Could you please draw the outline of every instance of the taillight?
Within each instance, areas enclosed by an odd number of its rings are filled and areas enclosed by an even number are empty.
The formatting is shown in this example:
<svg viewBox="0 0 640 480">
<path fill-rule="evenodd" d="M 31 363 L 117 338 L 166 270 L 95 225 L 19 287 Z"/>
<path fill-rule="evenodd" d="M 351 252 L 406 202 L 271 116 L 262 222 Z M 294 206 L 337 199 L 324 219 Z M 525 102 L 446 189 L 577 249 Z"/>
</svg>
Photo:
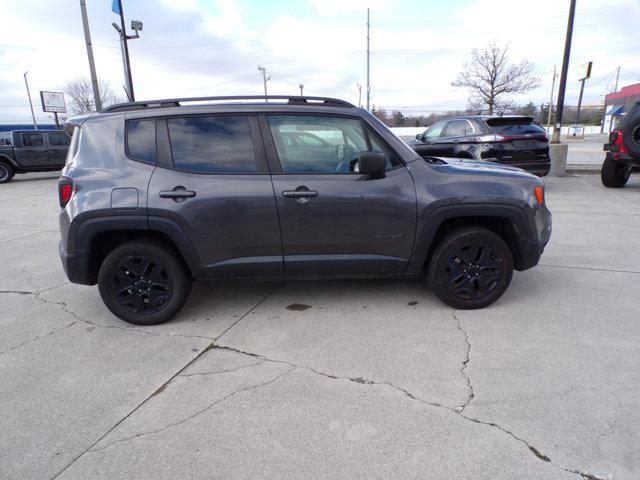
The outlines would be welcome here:
<svg viewBox="0 0 640 480">
<path fill-rule="evenodd" d="M 475 138 L 476 142 L 483 143 L 491 143 L 502 142 L 507 138 L 501 135 L 492 134 L 488 134 L 490 135 L 485 135 L 479 136 Z"/>
<path fill-rule="evenodd" d="M 73 180 L 69 178 L 64 177 L 59 180 L 58 186 L 58 190 L 60 207 L 64 208 L 70 200 L 73 194 Z"/>
</svg>

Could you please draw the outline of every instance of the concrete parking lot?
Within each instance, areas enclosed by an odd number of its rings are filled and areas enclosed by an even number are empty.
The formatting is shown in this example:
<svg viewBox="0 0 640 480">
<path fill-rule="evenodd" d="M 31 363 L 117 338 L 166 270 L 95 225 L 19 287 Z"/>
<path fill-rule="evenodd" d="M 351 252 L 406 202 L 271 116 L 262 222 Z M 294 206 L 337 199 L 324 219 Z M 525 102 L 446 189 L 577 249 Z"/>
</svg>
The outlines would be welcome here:
<svg viewBox="0 0 640 480">
<path fill-rule="evenodd" d="M 640 175 L 633 175 L 626 189 L 606 190 L 596 174 L 547 179 L 547 201 L 554 215 L 554 234 L 538 268 L 515 274 L 511 286 L 500 302 L 482 311 L 455 311 L 439 302 L 422 281 L 375 280 L 274 283 L 240 283 L 196 287 L 188 304 L 174 321 L 157 327 L 133 327 L 113 317 L 100 302 L 97 289 L 67 283 L 58 258 L 56 176 L 34 173 L 0 187 L 0 399 L 0 477 L 9 479 L 168 478 L 214 478 L 635 479 L 640 477 Z"/>
</svg>

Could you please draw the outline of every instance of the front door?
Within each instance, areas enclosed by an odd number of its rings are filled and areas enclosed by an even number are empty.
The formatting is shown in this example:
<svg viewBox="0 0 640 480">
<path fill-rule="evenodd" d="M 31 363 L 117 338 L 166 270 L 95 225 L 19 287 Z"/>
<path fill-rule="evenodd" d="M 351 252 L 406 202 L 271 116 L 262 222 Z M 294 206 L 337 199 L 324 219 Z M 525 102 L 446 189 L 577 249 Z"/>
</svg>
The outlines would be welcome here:
<svg viewBox="0 0 640 480">
<path fill-rule="evenodd" d="M 150 225 L 158 217 L 164 217 L 177 223 L 195 249 L 203 268 L 202 276 L 213 278 L 271 276 L 284 274 L 279 224 L 273 189 L 263 149 L 254 147 L 254 133 L 258 131 L 257 118 L 249 115 L 227 115 L 217 114 L 168 117 L 157 121 L 158 166 L 153 173 L 149 187 L 148 200 Z M 141 121 L 130 120 L 126 130 L 129 138 L 129 155 L 131 155 L 132 136 L 139 129 L 142 135 L 146 129 L 137 126 Z"/>
<path fill-rule="evenodd" d="M 361 119 L 327 115 L 296 115 L 270 114 L 261 118 L 263 136 L 268 151 L 281 229 L 286 275 L 385 275 L 402 273 L 406 268 L 413 247 L 416 218 L 416 195 L 412 177 L 401 162 Z M 384 178 L 374 179 L 358 173 L 358 156 L 360 151 L 384 151 L 387 156 L 387 171 Z"/>
</svg>

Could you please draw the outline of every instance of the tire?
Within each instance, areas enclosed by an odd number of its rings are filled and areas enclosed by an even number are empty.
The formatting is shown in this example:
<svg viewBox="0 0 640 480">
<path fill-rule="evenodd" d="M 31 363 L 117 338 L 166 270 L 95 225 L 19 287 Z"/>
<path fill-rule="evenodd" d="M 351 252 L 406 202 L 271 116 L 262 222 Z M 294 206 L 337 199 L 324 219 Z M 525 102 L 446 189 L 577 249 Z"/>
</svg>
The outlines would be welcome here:
<svg viewBox="0 0 640 480">
<path fill-rule="evenodd" d="M 149 241 L 136 240 L 121 245 L 108 254 L 100 268 L 98 278 L 99 293 L 106 307 L 115 315 L 126 322 L 137 325 L 153 325 L 165 322 L 173 318 L 183 306 L 190 295 L 192 280 L 181 259 L 162 244 Z"/>
<path fill-rule="evenodd" d="M 608 158 L 606 158 L 603 163 L 601 171 L 601 181 L 604 186 L 610 188 L 621 188 L 625 186 L 630 176 L 631 168 L 628 164 Z"/>
<path fill-rule="evenodd" d="M 12 179 L 15 174 L 14 169 L 12 165 L 4 161 L 0 161 L 0 184 L 4 183 L 8 183 Z"/>
<path fill-rule="evenodd" d="M 635 108 L 635 111 L 630 112 L 630 116 L 624 123 L 622 127 L 622 139 L 624 146 L 629 154 L 633 157 L 640 158 L 640 105 Z"/>
<path fill-rule="evenodd" d="M 509 286 L 513 272 L 513 256 L 508 246 L 498 235 L 487 229 L 479 227 L 466 227 L 452 231 L 438 245 L 432 257 L 428 272 L 429 282 L 437 296 L 446 304 L 457 309 L 479 309 L 490 305 L 500 298 Z"/>
</svg>

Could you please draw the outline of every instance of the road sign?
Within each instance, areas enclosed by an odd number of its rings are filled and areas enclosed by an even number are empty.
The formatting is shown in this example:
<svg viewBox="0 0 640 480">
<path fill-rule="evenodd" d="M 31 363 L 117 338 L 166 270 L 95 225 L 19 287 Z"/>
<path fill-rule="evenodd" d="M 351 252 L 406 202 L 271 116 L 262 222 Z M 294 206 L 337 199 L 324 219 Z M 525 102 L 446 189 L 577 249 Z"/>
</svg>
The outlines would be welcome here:
<svg viewBox="0 0 640 480">
<path fill-rule="evenodd" d="M 66 113 L 66 106 L 63 92 L 41 91 L 40 92 L 41 101 L 44 112 Z"/>
</svg>

